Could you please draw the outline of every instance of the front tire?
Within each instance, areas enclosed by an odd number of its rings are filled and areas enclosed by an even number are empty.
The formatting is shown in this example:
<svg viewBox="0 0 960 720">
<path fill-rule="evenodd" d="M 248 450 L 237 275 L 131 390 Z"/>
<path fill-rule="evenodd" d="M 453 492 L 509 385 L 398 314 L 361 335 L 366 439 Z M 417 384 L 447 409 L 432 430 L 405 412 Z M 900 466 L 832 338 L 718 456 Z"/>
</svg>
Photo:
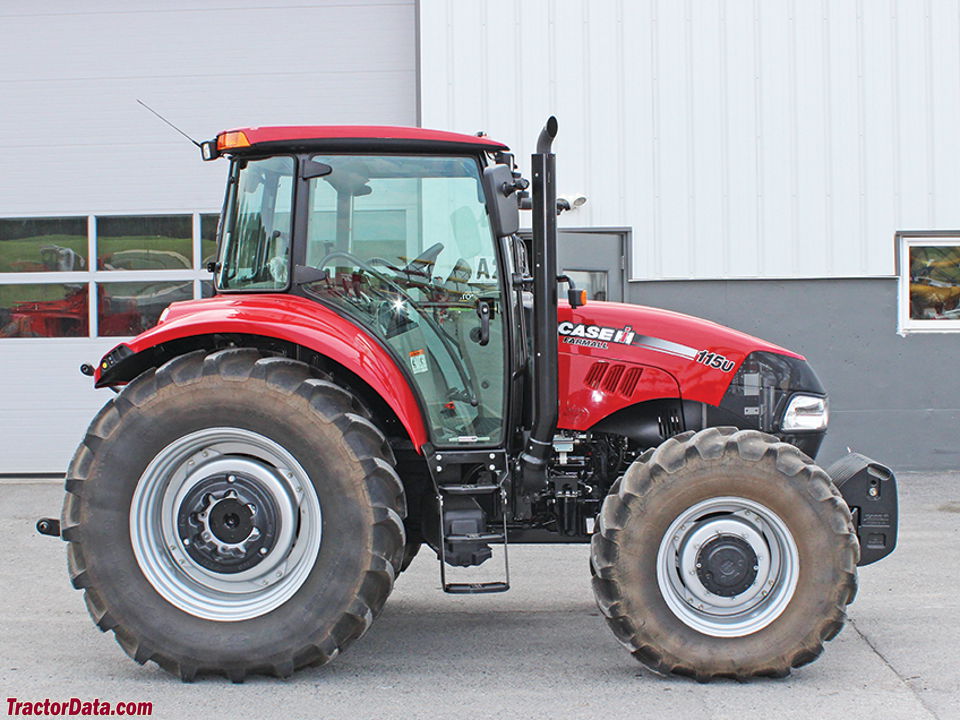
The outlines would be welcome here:
<svg viewBox="0 0 960 720">
<path fill-rule="evenodd" d="M 94 419 L 68 470 L 62 524 L 73 585 L 84 590 L 88 610 L 101 631 L 112 630 L 123 649 L 140 664 L 150 660 L 187 681 L 201 674 L 222 674 L 238 682 L 254 672 L 286 677 L 299 667 L 326 663 L 366 631 L 390 593 L 403 556 L 405 499 L 390 447 L 351 393 L 314 373 L 307 365 L 282 358 L 263 358 L 253 349 L 230 349 L 208 355 L 199 351 L 175 358 L 156 370 L 147 370 L 106 405 Z"/>
<path fill-rule="evenodd" d="M 826 473 L 794 447 L 762 433 L 731 428 L 714 428 L 676 436 L 633 464 L 604 501 L 590 552 L 596 601 L 617 638 L 642 663 L 656 672 L 686 675 L 704 681 L 716 677 L 785 676 L 793 669 L 814 660 L 843 626 L 846 606 L 855 597 L 859 548 L 848 509 Z"/>
</svg>

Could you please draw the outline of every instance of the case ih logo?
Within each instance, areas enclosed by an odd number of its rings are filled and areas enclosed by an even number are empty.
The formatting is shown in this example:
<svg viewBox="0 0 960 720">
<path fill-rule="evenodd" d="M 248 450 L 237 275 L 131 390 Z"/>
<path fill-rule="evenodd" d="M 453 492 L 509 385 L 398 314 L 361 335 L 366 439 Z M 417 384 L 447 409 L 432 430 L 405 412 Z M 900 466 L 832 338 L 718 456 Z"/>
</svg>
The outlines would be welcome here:
<svg viewBox="0 0 960 720">
<path fill-rule="evenodd" d="M 565 321 L 558 324 L 558 334 L 564 337 L 563 343 L 601 349 L 607 349 L 611 343 L 626 345 L 683 358 L 726 373 L 731 372 L 735 366 L 735 362 L 718 353 L 705 350 L 699 350 L 673 341 L 646 335 L 639 335 L 633 331 L 631 326 L 616 328 Z"/>
<path fill-rule="evenodd" d="M 604 349 L 608 347 L 609 342 L 628 345 L 632 344 L 635 336 L 630 325 L 623 328 L 616 328 L 594 325 L 589 325 L 565 321 L 558 324 L 558 333 L 565 338 L 564 343 L 579 345 Z"/>
</svg>

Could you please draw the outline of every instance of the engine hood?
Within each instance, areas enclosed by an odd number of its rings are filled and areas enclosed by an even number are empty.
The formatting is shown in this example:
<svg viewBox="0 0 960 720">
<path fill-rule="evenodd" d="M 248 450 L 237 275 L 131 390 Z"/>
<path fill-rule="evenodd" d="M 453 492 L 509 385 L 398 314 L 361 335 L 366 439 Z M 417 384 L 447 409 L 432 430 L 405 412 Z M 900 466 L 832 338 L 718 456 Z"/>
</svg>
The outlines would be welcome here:
<svg viewBox="0 0 960 720">
<path fill-rule="evenodd" d="M 565 303 L 558 310 L 559 351 L 562 365 L 586 367 L 598 362 L 621 363 L 664 371 L 677 382 L 676 393 L 684 399 L 718 405 L 739 367 L 750 353 L 761 351 L 790 357 L 805 361 L 803 356 L 777 345 L 707 320 L 658 308 L 611 302 L 593 301 L 575 310 Z"/>
</svg>

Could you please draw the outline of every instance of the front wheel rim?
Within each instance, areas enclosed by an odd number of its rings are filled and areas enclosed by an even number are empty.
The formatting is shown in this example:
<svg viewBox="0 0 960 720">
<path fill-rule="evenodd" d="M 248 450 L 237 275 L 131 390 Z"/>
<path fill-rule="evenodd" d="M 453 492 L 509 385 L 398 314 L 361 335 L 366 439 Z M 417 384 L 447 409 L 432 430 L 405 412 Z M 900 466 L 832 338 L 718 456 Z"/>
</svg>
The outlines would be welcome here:
<svg viewBox="0 0 960 720">
<path fill-rule="evenodd" d="M 143 472 L 134 491 L 130 511 L 130 533 L 133 552 L 146 579 L 163 598 L 182 611 L 204 619 L 220 621 L 241 621 L 261 616 L 283 605 L 305 582 L 316 561 L 321 541 L 321 508 L 314 486 L 298 461 L 280 444 L 258 433 L 239 428 L 219 427 L 200 430 L 179 438 L 162 449 Z"/>
<path fill-rule="evenodd" d="M 672 613 L 686 625 L 704 634 L 717 637 L 740 637 L 754 633 L 766 627 L 782 614 L 794 595 L 799 575 L 799 554 L 793 534 L 778 515 L 762 504 L 742 497 L 719 497 L 702 501 L 688 508 L 676 517 L 662 537 L 657 558 L 657 581 L 661 595 Z"/>
</svg>

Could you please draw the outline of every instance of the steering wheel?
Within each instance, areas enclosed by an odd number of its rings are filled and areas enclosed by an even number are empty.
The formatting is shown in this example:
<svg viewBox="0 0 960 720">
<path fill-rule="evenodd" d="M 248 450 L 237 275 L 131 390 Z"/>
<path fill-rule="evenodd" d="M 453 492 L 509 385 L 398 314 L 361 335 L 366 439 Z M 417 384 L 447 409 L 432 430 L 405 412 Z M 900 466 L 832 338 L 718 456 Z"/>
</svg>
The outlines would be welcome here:
<svg viewBox="0 0 960 720">
<path fill-rule="evenodd" d="M 417 312 L 418 316 L 424 320 L 448 350 L 448 354 L 455 366 L 463 384 L 470 396 L 469 401 L 473 404 L 478 403 L 470 378 L 469 374 L 458 353 L 458 347 L 445 331 L 429 313 L 423 313 Z M 417 303 L 406 291 L 402 286 L 376 269 L 368 262 L 363 260 L 348 252 L 337 250 L 326 255 L 319 263 L 317 267 L 325 267 L 333 260 L 337 258 L 344 258 L 351 264 L 366 271 L 394 289 L 397 293 L 401 297 L 413 307 L 417 307 Z M 382 303 L 377 313 L 379 323 L 382 316 Z M 434 250 L 439 243 L 427 250 L 439 253 L 439 250 Z"/>
</svg>

